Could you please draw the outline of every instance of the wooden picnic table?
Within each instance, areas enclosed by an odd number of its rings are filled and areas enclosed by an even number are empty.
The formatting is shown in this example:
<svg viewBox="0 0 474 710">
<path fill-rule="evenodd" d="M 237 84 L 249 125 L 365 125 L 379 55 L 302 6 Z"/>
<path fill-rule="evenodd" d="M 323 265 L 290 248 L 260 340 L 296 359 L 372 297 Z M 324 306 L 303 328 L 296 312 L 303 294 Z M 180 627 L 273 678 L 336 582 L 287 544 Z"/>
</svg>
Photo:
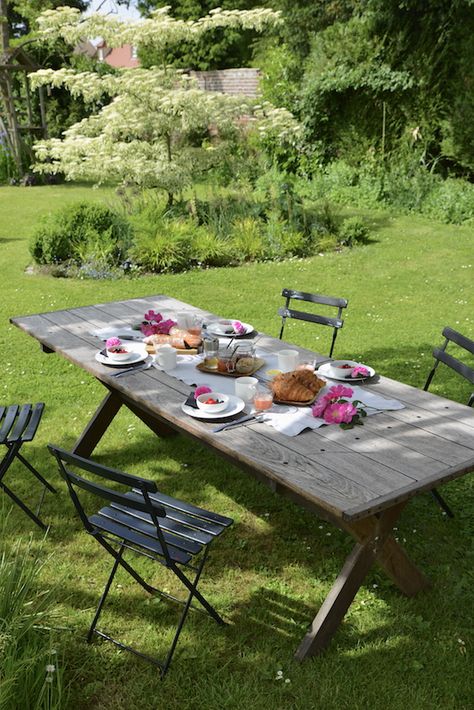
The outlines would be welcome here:
<svg viewBox="0 0 474 710">
<path fill-rule="evenodd" d="M 324 649 L 333 636 L 372 565 L 377 562 L 404 594 L 411 596 L 428 587 L 429 583 L 391 533 L 410 498 L 474 470 L 474 411 L 468 407 L 377 374 L 364 388 L 405 404 L 405 409 L 384 412 L 364 420 L 364 426 L 346 430 L 331 425 L 292 436 L 283 435 L 264 423 L 253 422 L 215 434 L 212 430 L 214 423 L 191 418 L 182 412 L 181 405 L 191 391 L 188 385 L 154 368 L 114 378 L 112 369 L 95 361 L 94 355 L 100 347 L 100 340 L 90 332 L 105 327 L 130 325 L 141 320 L 147 310 L 190 311 L 208 318 L 213 315 L 170 297 L 157 295 L 147 297 L 12 318 L 11 322 L 38 340 L 45 352 L 56 352 L 91 374 L 106 387 L 107 394 L 76 443 L 73 451 L 86 457 L 90 455 L 122 406 L 128 407 L 157 435 L 164 436 L 179 433 L 193 438 L 269 485 L 272 490 L 311 510 L 353 536 L 355 544 L 333 586 L 296 651 L 296 658 L 301 660 Z M 284 346 L 280 340 L 259 333 L 258 350 L 274 353 Z M 317 362 L 327 359 L 316 354 Z M 440 514 L 434 506 L 433 515 Z M 303 355 L 310 352 L 299 348 Z"/>
</svg>

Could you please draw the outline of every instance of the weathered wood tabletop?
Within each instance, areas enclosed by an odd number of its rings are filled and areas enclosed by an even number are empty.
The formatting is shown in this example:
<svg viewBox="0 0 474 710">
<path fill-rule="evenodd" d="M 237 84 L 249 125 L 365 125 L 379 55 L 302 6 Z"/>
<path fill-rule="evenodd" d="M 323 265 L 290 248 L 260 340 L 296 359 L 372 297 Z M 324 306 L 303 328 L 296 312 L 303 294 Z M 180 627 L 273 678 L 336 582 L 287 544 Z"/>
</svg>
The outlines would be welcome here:
<svg viewBox="0 0 474 710">
<path fill-rule="evenodd" d="M 377 561 L 405 594 L 412 595 L 430 585 L 390 533 L 409 498 L 474 470 L 474 411 L 468 407 L 378 375 L 363 386 L 369 390 L 406 404 L 404 409 L 384 412 L 364 420 L 364 426 L 349 430 L 327 425 L 290 438 L 265 424 L 254 422 L 216 434 L 211 431 L 214 424 L 186 416 L 180 406 L 191 390 L 188 385 L 154 368 L 113 379 L 111 369 L 93 359 L 101 343 L 91 332 L 100 328 L 130 325 L 141 320 L 147 310 L 174 312 L 185 310 L 210 317 L 214 315 L 169 297 L 159 295 L 149 297 L 13 318 L 11 322 L 38 340 L 46 352 L 55 351 L 91 374 L 103 384 L 108 393 L 77 442 L 74 451 L 85 456 L 90 455 L 122 405 L 127 406 L 158 435 L 169 435 L 176 432 L 193 437 L 266 483 L 275 491 L 316 512 L 353 536 L 357 540 L 333 587 L 296 652 L 298 660 L 321 651 L 329 642 L 373 563 Z M 259 333 L 258 350 L 274 353 L 282 348 L 282 341 Z M 327 359 L 317 356 L 319 362 Z"/>
</svg>

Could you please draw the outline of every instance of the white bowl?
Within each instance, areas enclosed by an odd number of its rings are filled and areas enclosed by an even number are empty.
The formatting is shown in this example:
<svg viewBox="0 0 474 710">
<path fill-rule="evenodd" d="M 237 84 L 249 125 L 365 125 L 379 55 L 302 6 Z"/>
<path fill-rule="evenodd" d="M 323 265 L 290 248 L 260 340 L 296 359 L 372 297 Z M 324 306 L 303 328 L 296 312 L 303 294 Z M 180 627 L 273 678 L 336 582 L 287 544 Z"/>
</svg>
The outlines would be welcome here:
<svg viewBox="0 0 474 710">
<path fill-rule="evenodd" d="M 115 348 L 107 349 L 107 355 L 110 360 L 114 362 L 125 362 L 131 358 L 132 352 L 122 345 L 123 346 L 114 346 L 119 347 L 122 352 L 114 352 Z"/>
<path fill-rule="evenodd" d="M 342 378 L 350 378 L 351 375 L 354 369 L 358 364 L 357 362 L 346 360 L 338 360 L 328 363 L 329 375 L 332 374 L 337 377 Z"/>
<path fill-rule="evenodd" d="M 199 395 L 196 400 L 197 405 L 200 410 L 210 413 L 215 412 L 215 413 L 220 412 L 226 409 L 228 405 L 229 401 L 228 395 L 223 394 L 216 392 L 207 392 Z M 206 404 L 206 401 L 211 398 L 219 401 L 215 404 Z"/>
</svg>

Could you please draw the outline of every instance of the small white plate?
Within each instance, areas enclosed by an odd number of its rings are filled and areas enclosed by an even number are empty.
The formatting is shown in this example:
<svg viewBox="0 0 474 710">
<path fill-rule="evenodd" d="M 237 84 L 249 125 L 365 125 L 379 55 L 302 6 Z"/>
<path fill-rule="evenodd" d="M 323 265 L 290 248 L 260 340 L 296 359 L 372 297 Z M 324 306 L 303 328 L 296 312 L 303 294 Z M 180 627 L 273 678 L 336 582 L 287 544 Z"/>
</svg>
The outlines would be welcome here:
<svg viewBox="0 0 474 710">
<path fill-rule="evenodd" d="M 241 322 L 241 323 L 245 330 L 241 333 L 232 332 L 228 333 L 225 332 L 226 328 L 233 327 L 232 323 L 238 319 L 221 319 L 221 320 L 212 322 L 208 324 L 206 330 L 210 333 L 217 336 L 232 338 L 237 337 L 241 337 L 247 335 L 255 330 L 252 325 L 247 323 Z"/>
<path fill-rule="evenodd" d="M 95 356 L 96 361 L 100 363 L 108 366 L 121 368 L 135 364 L 144 361 L 148 357 L 148 353 L 145 351 L 136 351 L 130 353 L 130 357 L 125 360 L 119 362 L 111 360 L 109 357 L 102 354 L 102 351 L 98 351 Z"/>
<path fill-rule="evenodd" d="M 347 383 L 365 380 L 370 378 L 375 375 L 375 370 L 369 366 L 358 363 L 359 365 L 364 367 L 368 370 L 369 374 L 365 377 L 361 376 L 353 377 L 337 377 L 330 373 L 330 363 L 326 363 L 317 368 L 317 374 L 323 377 L 328 379 L 347 382 Z"/>
<path fill-rule="evenodd" d="M 182 403 L 181 407 L 183 412 L 195 418 L 210 420 L 224 418 L 241 412 L 245 406 L 245 401 L 234 395 L 229 395 L 229 402 L 227 407 L 225 410 L 218 412 L 206 412 L 200 409 L 197 409 L 185 404 L 187 403 Z"/>
</svg>

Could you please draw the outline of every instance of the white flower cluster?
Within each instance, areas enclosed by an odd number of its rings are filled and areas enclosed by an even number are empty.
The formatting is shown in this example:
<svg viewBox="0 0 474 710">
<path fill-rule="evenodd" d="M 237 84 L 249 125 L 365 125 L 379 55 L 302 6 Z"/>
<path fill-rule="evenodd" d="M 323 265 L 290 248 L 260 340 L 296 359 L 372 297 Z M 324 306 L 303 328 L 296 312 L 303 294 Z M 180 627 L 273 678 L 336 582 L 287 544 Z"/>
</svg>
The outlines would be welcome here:
<svg viewBox="0 0 474 710">
<path fill-rule="evenodd" d="M 76 72 L 70 69 L 41 70 L 30 75 L 33 87 L 49 84 L 55 87 L 65 87 L 74 95 L 81 95 L 87 102 L 94 102 L 107 95 L 111 101 L 96 113 L 65 130 L 63 138 L 38 142 L 35 146 L 37 169 L 44 172 L 62 172 L 68 180 L 85 179 L 97 182 L 110 181 L 132 183 L 145 187 L 159 187 L 173 193 L 190 185 L 195 179 L 218 163 L 227 146 L 226 139 L 242 131 L 257 130 L 262 137 L 281 143 L 296 143 L 301 128 L 289 111 L 241 97 L 200 90 L 194 80 L 176 69 L 155 67 L 150 69 L 134 68 L 100 76 L 93 72 Z M 64 7 L 43 13 L 40 18 L 43 36 L 61 36 L 69 41 L 77 41 L 84 31 L 89 36 L 100 35 L 108 39 L 109 33 L 115 36 L 114 44 L 131 43 L 136 44 L 144 40 L 143 25 L 150 30 L 148 41 L 160 34 L 175 39 L 185 24 L 187 34 L 215 26 L 232 26 L 260 28 L 277 19 L 278 14 L 269 10 L 237 11 L 213 10 L 207 17 L 192 23 L 183 23 L 169 17 L 167 7 L 155 12 L 150 20 L 118 28 L 119 21 L 101 16 L 92 16 L 83 20 L 75 8 Z M 198 134 L 205 137 L 198 143 L 188 137 Z M 238 118 L 247 116 L 245 128 L 239 125 Z M 122 34 L 138 31 L 142 34 Z"/>
<path fill-rule="evenodd" d="M 185 40 L 197 39 L 204 33 L 219 27 L 251 29 L 261 31 L 280 22 L 280 13 L 270 9 L 260 8 L 245 11 L 214 9 L 206 16 L 195 21 L 191 20 L 187 21 L 174 19 L 169 14 L 169 7 L 165 7 L 153 12 L 150 18 L 126 23 L 114 17 L 92 14 L 84 18 L 78 9 L 67 7 L 60 7 L 55 10 L 47 10 L 38 17 L 39 35 L 46 40 L 62 39 L 72 46 L 84 39 L 95 37 L 102 37 L 110 47 L 119 47 L 125 44 L 137 45 L 144 44 L 160 48 L 176 45 Z"/>
</svg>

